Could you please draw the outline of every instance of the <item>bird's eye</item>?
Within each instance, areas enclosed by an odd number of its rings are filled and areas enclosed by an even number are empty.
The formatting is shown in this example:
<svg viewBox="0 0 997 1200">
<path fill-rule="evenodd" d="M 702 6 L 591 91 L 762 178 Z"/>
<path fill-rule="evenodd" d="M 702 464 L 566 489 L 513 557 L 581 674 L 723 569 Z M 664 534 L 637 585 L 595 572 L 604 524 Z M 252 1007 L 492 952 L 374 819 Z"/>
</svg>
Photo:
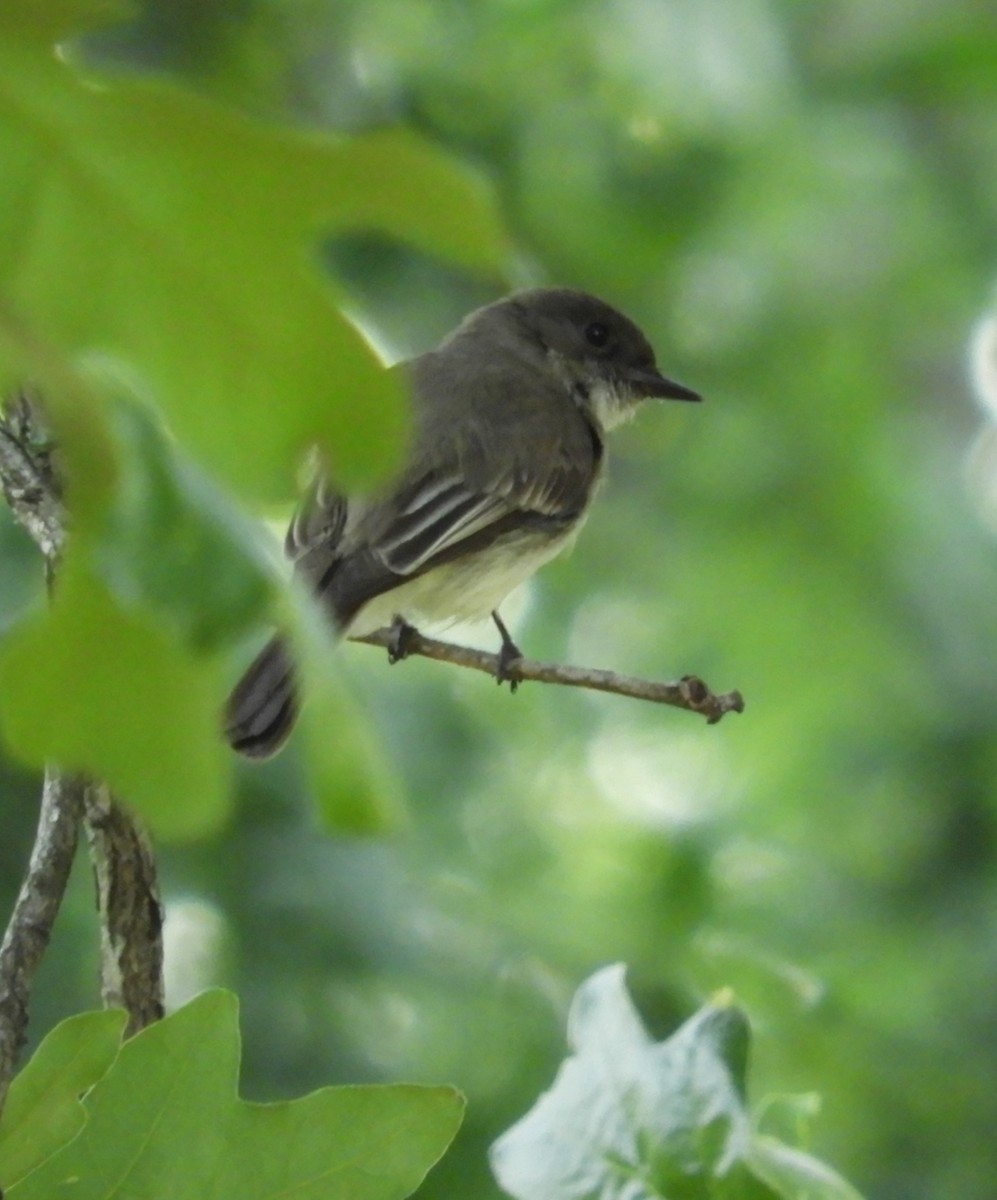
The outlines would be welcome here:
<svg viewBox="0 0 997 1200">
<path fill-rule="evenodd" d="M 584 332 L 587 341 L 594 347 L 600 348 L 605 346 L 609 337 L 609 330 L 607 325 L 601 322 L 592 322 L 586 328 Z"/>
</svg>

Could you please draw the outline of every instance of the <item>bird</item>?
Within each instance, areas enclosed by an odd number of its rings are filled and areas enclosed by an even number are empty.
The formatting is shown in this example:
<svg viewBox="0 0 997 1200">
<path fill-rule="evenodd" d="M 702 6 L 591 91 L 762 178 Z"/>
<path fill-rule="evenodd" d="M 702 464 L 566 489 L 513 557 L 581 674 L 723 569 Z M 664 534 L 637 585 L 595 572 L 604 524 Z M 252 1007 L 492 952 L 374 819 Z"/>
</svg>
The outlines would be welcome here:
<svg viewBox="0 0 997 1200">
<path fill-rule="evenodd" d="M 701 395 L 660 373 L 650 341 L 632 320 L 603 300 L 574 288 L 548 287 L 520 291 L 471 312 L 436 348 L 392 369 L 400 372 L 410 394 L 413 425 L 409 451 L 396 475 L 370 497 L 345 496 L 321 473 L 305 494 L 286 533 L 285 550 L 295 572 L 317 596 L 337 636 L 361 636 L 388 625 L 393 631 L 391 658 L 405 656 L 406 632 L 426 623 L 438 626 L 493 617 L 502 639 L 498 676 L 501 683 L 520 654 L 497 610 L 509 593 L 575 540 L 605 469 L 605 434 L 631 417 L 646 398 L 699 401 Z M 278 633 L 259 653 L 234 688 L 224 710 L 224 734 L 234 750 L 251 759 L 267 759 L 284 746 L 301 704 L 294 663 L 286 638 Z"/>
</svg>

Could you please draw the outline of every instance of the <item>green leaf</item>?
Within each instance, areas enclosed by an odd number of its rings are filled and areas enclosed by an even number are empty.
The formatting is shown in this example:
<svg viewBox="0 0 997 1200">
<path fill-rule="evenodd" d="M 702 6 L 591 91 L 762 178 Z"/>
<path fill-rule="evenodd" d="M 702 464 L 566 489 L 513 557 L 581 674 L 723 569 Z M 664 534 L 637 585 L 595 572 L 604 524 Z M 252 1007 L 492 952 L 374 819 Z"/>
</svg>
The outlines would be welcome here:
<svg viewBox="0 0 997 1200">
<path fill-rule="evenodd" d="M 264 126 L 157 79 L 112 79 L 88 70 L 88 82 L 46 43 L 49 37 L 91 24 L 101 5 L 63 0 L 54 16 L 30 0 L 6 4 L 0 24 L 0 311 L 6 331 L 0 385 L 7 386 L 46 345 L 79 360 L 97 349 L 137 370 L 194 457 L 245 494 L 269 499 L 287 493 L 301 449 L 315 441 L 326 448 L 337 477 L 349 486 L 369 479 L 395 461 L 405 420 L 398 386 L 340 310 L 343 298 L 319 269 L 321 236 L 362 228 L 380 230 L 472 267 L 493 269 L 503 257 L 502 237 L 489 198 L 478 180 L 410 132 L 391 129 L 352 139 Z"/>
<path fill-rule="evenodd" d="M 569 1042 L 574 1052 L 561 1067 L 551 1090 L 492 1147 L 492 1167 L 501 1186 L 518 1200 L 778 1200 L 857 1200 L 855 1192 L 827 1193 L 806 1188 L 836 1176 L 816 1161 L 782 1146 L 782 1155 L 772 1152 L 773 1139 L 756 1138 L 743 1098 L 749 1031 L 745 1016 L 728 1002 L 705 1006 L 664 1043 L 651 1041 L 626 991 L 622 965 L 598 971 L 578 989 L 569 1014 Z"/>
<path fill-rule="evenodd" d="M 0 659 L 0 721 L 15 753 L 36 766 L 46 757 L 100 774 L 164 835 L 211 830 L 224 816 L 230 759 L 217 730 L 224 689 L 214 654 L 259 619 L 273 595 L 275 573 L 256 539 L 185 455 L 248 495 L 271 499 L 290 491 L 302 449 L 318 442 L 339 482 L 348 487 L 388 468 L 399 452 L 406 420 L 399 388 L 343 313 L 344 297 L 319 268 L 323 240 L 353 229 L 373 229 L 476 268 L 496 266 L 504 244 L 490 199 L 479 181 L 407 130 L 388 130 L 353 139 L 263 126 L 159 79 L 109 77 L 73 61 L 68 47 L 51 45 L 122 10 L 99 0 L 61 0 L 50 6 L 12 0 L 0 14 L 0 388 L 24 377 L 40 382 L 65 464 L 74 539 L 52 611 L 14 632 Z M 393 783 L 332 680 L 321 684 L 306 727 L 324 713 L 336 713 L 340 742 L 311 738 L 326 819 L 358 830 L 384 827 Z M 93 377 L 121 382 L 159 407 L 184 451 L 174 451 L 146 411 L 106 403 Z"/>
<path fill-rule="evenodd" d="M 101 1200 L 129 1196 L 152 1200 L 269 1200 L 292 1195 L 297 1200 L 398 1200 L 410 1194 L 449 1145 L 462 1118 L 463 1102 L 456 1090 L 447 1087 L 385 1086 L 325 1088 L 299 1100 L 272 1104 L 248 1103 L 237 1098 L 239 1048 L 236 999 L 229 993 L 213 990 L 125 1043 L 113 1067 L 82 1101 L 89 1119 L 81 1135 L 8 1193 L 9 1200 Z"/>
<path fill-rule="evenodd" d="M 106 508 L 96 521 L 74 528 L 74 538 L 85 537 L 94 570 L 125 607 L 143 606 L 191 651 L 212 651 L 253 629 L 264 617 L 280 578 L 275 555 L 268 557 L 260 533 L 203 474 L 183 459 L 145 406 L 121 402 L 110 405 L 110 422 L 117 450 L 116 482 Z"/>
<path fill-rule="evenodd" d="M 63 1021 L 45 1037 L 26 1066 L 13 1080 L 4 1107 L 0 1130 L 0 1183 L 7 1189 L 37 1167 L 78 1134 L 86 1122 L 86 1112 L 79 1098 L 100 1079 L 110 1067 L 118 1053 L 126 1015 L 116 1010 L 80 1014 Z"/>
<path fill-rule="evenodd" d="M 132 5 L 126 0 L 50 0 L 44 5 L 31 4 L 29 0 L 9 0 L 0 9 L 0 29 L 6 37 L 19 37 L 29 43 L 36 42 L 45 45 L 91 27 L 123 19 L 132 12 Z"/>
<path fill-rule="evenodd" d="M 104 777 L 164 837 L 191 836 L 213 830 L 228 812 L 227 786 L 234 760 L 221 738 L 220 713 L 226 690 L 220 671 L 220 651 L 267 619 L 278 597 L 295 640 L 307 702 L 302 720 L 311 787 L 324 823 L 339 831 L 370 834 L 395 826 L 402 808 L 400 788 L 362 713 L 343 688 L 334 637 L 310 595 L 284 586 L 275 546 L 183 457 L 147 408 L 135 402 L 98 399 L 88 392 L 89 407 L 76 413 L 92 427 L 88 438 L 104 447 L 102 455 L 67 462 L 71 484 L 91 497 L 74 525 L 69 556 L 63 565 L 52 611 L 14 630 L 0 656 L 0 721 L 15 752 L 37 768 L 51 759 Z"/>
<path fill-rule="evenodd" d="M 752 1169 L 758 1177 L 768 1182 L 778 1195 L 797 1200 L 862 1200 L 861 1195 L 834 1170 L 805 1152 L 788 1146 L 771 1137 L 759 1136 L 754 1141 L 749 1158 Z"/>
<path fill-rule="evenodd" d="M 125 610 L 82 561 L 82 547 L 69 549 L 51 608 L 17 627 L 0 650 L 0 725 L 12 750 L 28 764 L 56 761 L 66 768 L 96 774 L 143 813 L 155 832 L 167 837 L 186 837 L 216 829 L 228 812 L 231 755 L 219 736 L 219 707 L 224 688 L 221 672 L 211 661 L 188 654 L 141 610 Z"/>
</svg>

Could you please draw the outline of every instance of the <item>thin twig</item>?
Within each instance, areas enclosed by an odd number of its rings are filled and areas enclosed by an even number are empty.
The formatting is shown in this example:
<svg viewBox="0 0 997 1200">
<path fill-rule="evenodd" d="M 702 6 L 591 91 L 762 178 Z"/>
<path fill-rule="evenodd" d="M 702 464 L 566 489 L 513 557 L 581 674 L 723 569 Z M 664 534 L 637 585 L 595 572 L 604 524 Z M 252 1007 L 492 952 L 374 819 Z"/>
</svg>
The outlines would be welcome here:
<svg viewBox="0 0 997 1200">
<path fill-rule="evenodd" d="M 101 985 L 103 1007 L 123 1007 L 130 1016 L 125 1033 L 130 1036 L 163 1016 L 163 969 L 162 914 L 152 849 L 143 830 L 113 798 L 105 784 L 91 783 L 84 794 L 84 820 L 94 871 L 98 908 L 101 918 Z"/>
<path fill-rule="evenodd" d="M 62 554 L 67 528 L 62 485 L 58 475 L 51 438 L 37 403 L 27 391 L 22 391 L 4 402 L 0 419 L 0 486 L 15 518 L 33 538 L 49 566 L 54 568 Z"/>
<path fill-rule="evenodd" d="M 48 770 L 44 782 L 38 828 L 26 873 L 0 949 L 0 1109 L 3 1104 L 27 1036 L 30 992 L 34 976 L 46 949 L 69 877 L 76 849 L 85 784 L 81 777 L 64 775 Z"/>
<path fill-rule="evenodd" d="M 708 723 L 716 723 L 728 712 L 743 712 L 745 703 L 739 691 L 715 694 L 696 676 L 686 676 L 674 683 L 657 682 L 600 669 L 577 667 L 522 658 L 503 668 L 505 677 L 511 682 L 538 682 L 607 692 L 684 709 L 705 716 Z M 427 637 L 416 630 L 406 631 L 405 656 L 416 655 L 479 671 L 499 679 L 499 655 Z M 397 631 L 387 627 L 352 640 L 393 650 L 397 641 Z"/>
</svg>

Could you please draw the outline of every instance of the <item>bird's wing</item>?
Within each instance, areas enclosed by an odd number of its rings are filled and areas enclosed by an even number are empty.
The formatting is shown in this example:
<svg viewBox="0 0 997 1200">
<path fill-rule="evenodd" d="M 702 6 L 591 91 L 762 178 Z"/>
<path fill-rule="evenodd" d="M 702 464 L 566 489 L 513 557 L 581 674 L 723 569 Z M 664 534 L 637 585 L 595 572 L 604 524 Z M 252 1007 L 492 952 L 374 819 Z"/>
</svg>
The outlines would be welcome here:
<svg viewBox="0 0 997 1200">
<path fill-rule="evenodd" d="M 507 375 L 475 369 L 472 387 L 498 387 L 501 402 L 470 423 L 462 390 L 425 376 L 416 379 L 416 442 L 409 466 L 380 496 L 347 502 L 328 488 L 317 487 L 304 503 L 287 537 L 298 575 L 310 580 L 342 626 L 368 600 L 453 559 L 485 549 L 504 537 L 531 531 L 554 535 L 568 531 L 584 514 L 601 470 L 602 446 L 600 435 L 562 389 L 552 394 L 551 404 L 538 404 L 523 391 L 509 387 Z M 418 411 L 428 394 L 434 402 Z"/>
<path fill-rule="evenodd" d="M 372 510 L 364 532 L 366 545 L 389 570 L 403 577 L 412 577 L 465 552 L 482 549 L 501 536 L 517 530 L 556 531 L 566 529 L 584 513 L 597 478 L 601 447 L 590 439 L 586 455 L 569 454 L 564 444 L 554 439 L 525 442 L 521 453 L 503 458 L 501 466 L 494 466 L 494 455 L 486 455 L 479 444 L 467 437 L 451 443 L 441 457 L 437 449 L 433 467 L 408 476 L 384 503 Z"/>
<path fill-rule="evenodd" d="M 301 498 L 286 533 L 284 547 L 286 556 L 296 563 L 311 550 L 319 545 L 334 549 L 339 545 L 346 525 L 348 513 L 348 501 L 344 495 L 333 488 L 323 472 L 318 470 Z"/>
</svg>

